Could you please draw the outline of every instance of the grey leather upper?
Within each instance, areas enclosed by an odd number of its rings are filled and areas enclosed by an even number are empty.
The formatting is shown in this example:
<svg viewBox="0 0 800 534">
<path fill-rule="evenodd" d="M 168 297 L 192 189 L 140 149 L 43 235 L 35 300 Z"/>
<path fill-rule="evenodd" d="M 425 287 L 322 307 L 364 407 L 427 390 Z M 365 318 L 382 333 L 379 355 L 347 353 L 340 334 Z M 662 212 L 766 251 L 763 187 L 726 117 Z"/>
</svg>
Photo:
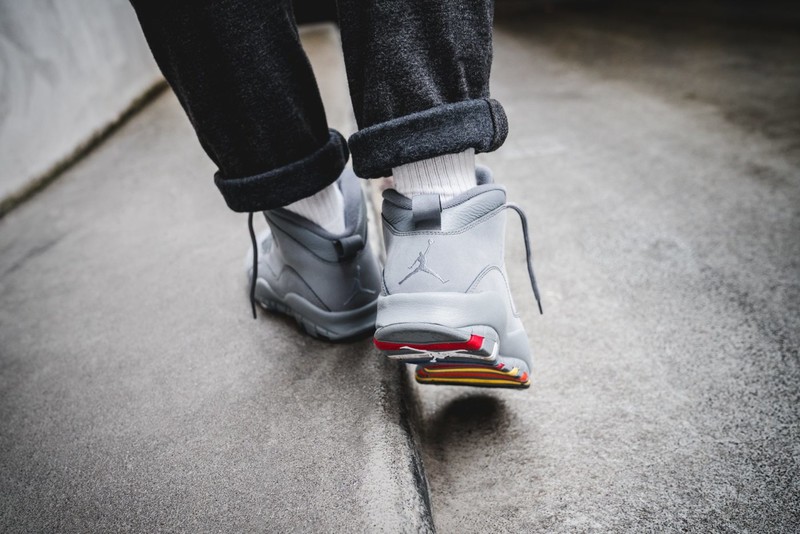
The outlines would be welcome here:
<svg viewBox="0 0 800 534">
<path fill-rule="evenodd" d="M 428 198 L 419 201 L 405 197 L 393 190 L 384 191 L 383 214 L 383 229 L 387 252 L 387 258 L 383 274 L 382 295 L 378 303 L 377 327 L 424 321 L 450 327 L 486 325 L 495 329 L 499 335 L 501 356 L 522 359 L 530 368 L 530 351 L 527 336 L 514 305 L 505 268 L 504 245 L 506 214 L 506 192 L 503 187 L 493 184 L 487 169 L 478 169 L 476 187 L 456 197 L 440 203 Z"/>
<path fill-rule="evenodd" d="M 432 203 L 428 202 L 422 205 L 423 215 L 414 212 L 419 208 L 415 198 L 413 203 L 392 189 L 385 192 L 383 206 L 384 236 L 387 249 L 387 261 L 384 270 L 384 290 L 386 294 L 435 291 L 462 292 L 473 290 L 480 277 L 488 270 L 494 268 L 504 277 L 504 241 L 506 191 L 500 185 L 484 184 L 443 203 L 438 217 L 429 213 Z"/>
<path fill-rule="evenodd" d="M 284 209 L 272 210 L 264 213 L 271 231 L 260 243 L 259 278 L 263 278 L 274 292 L 281 296 L 291 293 L 296 293 L 315 305 L 327 311 L 341 311 L 358 308 L 376 300 L 380 286 L 380 272 L 378 262 L 370 248 L 367 237 L 367 217 L 364 197 L 358 179 L 350 170 L 346 170 L 337 182 L 344 197 L 346 230 L 340 235 L 335 235 L 302 217 Z"/>
</svg>

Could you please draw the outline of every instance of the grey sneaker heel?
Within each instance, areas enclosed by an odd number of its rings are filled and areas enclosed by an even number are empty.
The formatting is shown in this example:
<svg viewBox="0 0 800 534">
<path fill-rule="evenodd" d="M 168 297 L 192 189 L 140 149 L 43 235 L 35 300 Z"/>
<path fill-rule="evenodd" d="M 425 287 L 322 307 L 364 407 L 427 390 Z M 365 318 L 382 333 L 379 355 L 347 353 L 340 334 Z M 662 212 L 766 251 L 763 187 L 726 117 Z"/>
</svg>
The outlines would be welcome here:
<svg viewBox="0 0 800 534">
<path fill-rule="evenodd" d="M 520 209 L 507 203 L 505 189 L 492 183 L 488 169 L 478 169 L 476 187 L 443 203 L 438 195 L 418 195 L 408 199 L 393 190 L 384 191 L 383 226 L 388 258 L 383 273 L 382 293 L 379 298 L 374 343 L 388 358 L 417 364 L 416 380 L 423 383 L 524 388 L 530 386 L 531 357 L 528 338 L 512 299 L 503 257 L 506 216 L 506 208 L 512 208 L 520 214 L 524 230 L 531 283 L 538 303 L 539 295 L 532 267 L 526 219 Z"/>
<path fill-rule="evenodd" d="M 370 335 L 374 328 L 380 284 L 380 267 L 367 239 L 367 217 L 364 197 L 357 177 L 349 169 L 336 181 L 344 196 L 346 231 L 340 235 L 334 235 L 304 218 L 283 208 L 264 212 L 268 227 L 256 240 L 257 268 L 255 283 L 254 298 L 264 309 L 292 316 L 306 332 L 315 337 L 336 341 L 354 339 Z M 248 282 L 253 283 L 253 257 L 251 252 L 246 259 Z"/>
</svg>

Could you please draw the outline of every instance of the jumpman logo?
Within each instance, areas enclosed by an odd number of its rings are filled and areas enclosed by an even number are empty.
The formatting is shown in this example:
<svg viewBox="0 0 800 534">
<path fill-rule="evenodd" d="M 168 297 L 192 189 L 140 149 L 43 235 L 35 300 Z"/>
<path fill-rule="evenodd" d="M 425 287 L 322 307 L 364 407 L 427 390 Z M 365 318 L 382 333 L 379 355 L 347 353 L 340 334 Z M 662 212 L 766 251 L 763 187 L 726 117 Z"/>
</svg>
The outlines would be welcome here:
<svg viewBox="0 0 800 534">
<path fill-rule="evenodd" d="M 361 270 L 360 265 L 356 265 L 356 274 L 353 285 L 353 289 L 351 294 L 349 298 L 344 302 L 344 306 L 348 304 L 357 296 L 362 293 L 375 294 L 376 292 L 375 290 L 366 288 L 362 286 L 361 279 Z"/>
<path fill-rule="evenodd" d="M 428 241 L 428 246 L 424 252 L 420 252 L 417 258 L 407 269 L 412 269 L 415 265 L 418 266 L 398 283 L 401 284 L 415 274 L 422 272 L 432 275 L 444 284 L 450 280 L 445 280 L 432 270 L 427 267 L 426 262 L 426 256 L 430 248 L 434 241 L 430 238 Z"/>
</svg>

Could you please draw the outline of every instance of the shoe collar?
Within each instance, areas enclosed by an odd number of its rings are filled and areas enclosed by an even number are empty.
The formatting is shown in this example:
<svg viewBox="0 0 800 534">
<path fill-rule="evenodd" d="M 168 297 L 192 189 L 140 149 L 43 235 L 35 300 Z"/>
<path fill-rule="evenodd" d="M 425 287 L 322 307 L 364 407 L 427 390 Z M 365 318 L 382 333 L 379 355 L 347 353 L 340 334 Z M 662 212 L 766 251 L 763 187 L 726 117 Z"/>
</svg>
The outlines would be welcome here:
<svg viewBox="0 0 800 534">
<path fill-rule="evenodd" d="M 265 211 L 264 215 L 272 230 L 288 236 L 302 245 L 322 260 L 332 262 L 342 261 L 353 257 L 365 247 L 367 242 L 367 217 L 364 199 L 359 180 L 350 169 L 346 169 L 336 183 L 343 195 L 345 208 L 345 231 L 340 234 L 334 234 L 303 217 L 283 208 Z"/>
<path fill-rule="evenodd" d="M 282 220 L 324 238 L 331 240 L 350 236 L 356 233 L 362 233 L 366 228 L 367 219 L 362 189 L 358 178 L 349 167 L 342 174 L 335 183 L 342 193 L 344 201 L 345 213 L 345 230 L 340 234 L 334 234 L 311 221 L 299 215 L 284 208 L 279 208 L 263 212 L 267 221 Z"/>
<path fill-rule="evenodd" d="M 440 209 L 443 210 L 457 206 L 477 196 L 489 191 L 498 190 L 505 192 L 505 188 L 498 184 L 494 183 L 491 170 L 487 167 L 479 165 L 476 168 L 476 187 L 440 203 Z M 405 196 L 401 194 L 394 189 L 388 189 L 383 192 L 383 198 L 398 207 L 404 209 L 411 210 L 414 204 L 413 199 Z"/>
</svg>

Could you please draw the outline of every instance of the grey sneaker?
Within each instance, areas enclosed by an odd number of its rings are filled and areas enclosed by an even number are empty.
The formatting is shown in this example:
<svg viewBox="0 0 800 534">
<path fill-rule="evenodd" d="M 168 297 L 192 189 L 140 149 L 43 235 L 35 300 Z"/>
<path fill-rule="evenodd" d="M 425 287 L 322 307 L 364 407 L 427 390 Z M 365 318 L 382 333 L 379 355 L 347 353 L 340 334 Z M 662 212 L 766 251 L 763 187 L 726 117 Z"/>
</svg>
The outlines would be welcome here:
<svg viewBox="0 0 800 534">
<path fill-rule="evenodd" d="M 264 213 L 269 227 L 256 239 L 257 267 L 253 298 L 264 308 L 292 316 L 305 331 L 312 336 L 332 340 L 345 340 L 368 336 L 373 332 L 380 284 L 379 264 L 369 245 L 367 237 L 367 216 L 364 196 L 357 177 L 348 168 L 337 183 L 344 196 L 346 231 L 341 235 L 334 235 L 306 219 L 285 209 L 276 209 Z M 252 287 L 254 266 L 252 251 L 246 260 L 248 280 Z"/>
<path fill-rule="evenodd" d="M 383 276 L 382 294 L 379 298 L 374 344 L 390 358 L 417 364 L 416 381 L 424 383 L 526 388 L 530 385 L 531 357 L 527 335 L 513 303 L 503 258 L 506 208 L 515 209 L 522 219 L 531 282 L 537 301 L 539 296 L 532 267 L 526 219 L 519 208 L 506 202 L 506 192 L 503 187 L 493 184 L 488 169 L 478 168 L 477 187 L 443 203 L 438 195 L 416 195 L 410 199 L 392 190 L 384 191 L 383 224 L 387 255 Z"/>
</svg>

